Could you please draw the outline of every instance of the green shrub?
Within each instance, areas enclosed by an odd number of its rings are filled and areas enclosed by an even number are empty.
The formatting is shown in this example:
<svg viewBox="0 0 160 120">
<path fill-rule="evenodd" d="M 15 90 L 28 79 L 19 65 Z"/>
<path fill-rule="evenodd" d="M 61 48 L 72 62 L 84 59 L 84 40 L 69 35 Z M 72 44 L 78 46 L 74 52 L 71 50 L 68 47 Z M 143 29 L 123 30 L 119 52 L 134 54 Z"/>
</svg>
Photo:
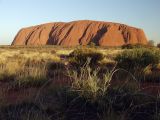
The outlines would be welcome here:
<svg viewBox="0 0 160 120">
<path fill-rule="evenodd" d="M 118 56 L 114 59 L 118 62 L 118 67 L 125 68 L 123 69 L 130 70 L 134 70 L 138 68 L 143 68 L 150 64 L 158 64 L 160 59 L 160 51 L 159 51 L 155 49 L 140 48 L 138 49 L 126 50 L 121 53 L 122 54 L 116 55 Z"/>
<path fill-rule="evenodd" d="M 104 59 L 104 55 L 99 51 L 93 48 L 79 48 L 75 50 L 71 53 L 70 53 L 69 57 L 69 61 L 71 64 L 73 66 L 77 68 L 83 67 L 88 61 L 89 59 L 89 66 L 93 68 L 94 66 L 98 65 L 98 62 Z"/>
</svg>

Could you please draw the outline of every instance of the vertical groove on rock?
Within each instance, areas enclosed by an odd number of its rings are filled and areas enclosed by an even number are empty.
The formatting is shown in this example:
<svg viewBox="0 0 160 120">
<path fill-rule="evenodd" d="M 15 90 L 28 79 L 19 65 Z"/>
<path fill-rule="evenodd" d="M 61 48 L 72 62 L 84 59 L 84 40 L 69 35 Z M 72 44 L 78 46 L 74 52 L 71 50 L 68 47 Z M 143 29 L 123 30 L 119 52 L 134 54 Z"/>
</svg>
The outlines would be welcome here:
<svg viewBox="0 0 160 120">
<path fill-rule="evenodd" d="M 88 30 L 92 23 L 90 23 L 86 28 L 84 31 L 83 35 L 82 35 L 78 41 L 81 46 L 82 44 L 82 40 L 86 35 Z"/>
<path fill-rule="evenodd" d="M 68 37 L 74 26 L 72 25 L 67 32 L 63 38 L 60 42 L 59 44 L 60 46 L 67 37 Z"/>
<path fill-rule="evenodd" d="M 46 43 L 48 45 L 56 45 L 58 43 L 58 39 L 57 41 L 56 36 L 52 36 L 53 32 L 54 32 L 58 29 L 60 25 L 56 24 L 52 26 L 54 27 L 51 28 L 51 30 L 49 34 L 49 38 Z"/>
<path fill-rule="evenodd" d="M 26 39 L 25 41 L 25 45 L 28 45 L 28 41 L 29 41 L 34 32 L 34 30 L 30 33 L 29 34 Z"/>
<path fill-rule="evenodd" d="M 96 43 L 94 44 L 99 45 L 99 41 L 107 31 L 107 27 L 105 26 L 104 26 L 98 30 L 96 34 L 92 39 L 91 42 Z"/>
</svg>

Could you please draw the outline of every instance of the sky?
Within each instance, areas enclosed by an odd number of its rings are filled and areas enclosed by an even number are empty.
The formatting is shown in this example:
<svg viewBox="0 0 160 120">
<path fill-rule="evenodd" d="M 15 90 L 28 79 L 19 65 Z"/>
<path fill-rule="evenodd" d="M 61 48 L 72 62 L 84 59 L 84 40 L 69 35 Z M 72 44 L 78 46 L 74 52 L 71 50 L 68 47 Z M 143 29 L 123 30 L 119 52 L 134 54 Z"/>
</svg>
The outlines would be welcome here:
<svg viewBox="0 0 160 120">
<path fill-rule="evenodd" d="M 93 20 L 111 22 L 121 23 L 136 27 L 141 28 L 145 31 L 146 35 L 149 40 L 154 40 L 158 44 L 160 41 L 160 0 L 0 0 L 0 45 L 10 45 L 17 33 L 21 28 L 44 23 L 55 22 L 66 22 L 78 20 Z"/>
</svg>

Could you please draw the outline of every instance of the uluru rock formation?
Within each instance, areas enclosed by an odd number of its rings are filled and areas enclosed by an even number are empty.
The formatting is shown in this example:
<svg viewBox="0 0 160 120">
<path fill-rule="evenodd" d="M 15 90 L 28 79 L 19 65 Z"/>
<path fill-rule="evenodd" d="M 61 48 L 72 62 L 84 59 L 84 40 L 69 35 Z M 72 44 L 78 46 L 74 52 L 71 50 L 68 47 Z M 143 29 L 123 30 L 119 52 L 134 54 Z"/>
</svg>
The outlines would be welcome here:
<svg viewBox="0 0 160 120">
<path fill-rule="evenodd" d="M 125 44 L 147 44 L 147 39 L 142 29 L 131 27 L 123 24 L 107 22 L 91 21 L 87 20 L 83 20 L 81 21 L 75 21 L 66 23 L 62 22 L 49 23 L 30 27 L 21 29 L 16 36 L 13 42 L 12 41 L 12 45 L 54 45 L 71 46 L 84 45 L 88 45 L 91 43 L 95 43 L 96 45 L 103 46 L 121 46 Z"/>
</svg>

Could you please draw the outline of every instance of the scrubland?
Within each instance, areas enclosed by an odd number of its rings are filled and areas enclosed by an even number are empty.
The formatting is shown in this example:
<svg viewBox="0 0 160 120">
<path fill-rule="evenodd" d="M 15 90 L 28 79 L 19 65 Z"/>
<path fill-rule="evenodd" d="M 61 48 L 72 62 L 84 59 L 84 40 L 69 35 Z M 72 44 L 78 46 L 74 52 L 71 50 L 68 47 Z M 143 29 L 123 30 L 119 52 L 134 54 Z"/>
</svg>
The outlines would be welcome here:
<svg viewBox="0 0 160 120">
<path fill-rule="evenodd" d="M 51 46 L 32 47 L 32 46 L 27 47 L 21 46 L 0 46 L 0 119 L 5 120 L 159 120 L 160 118 L 160 72 L 160 49 L 153 47 L 133 47 L 113 48 L 85 47 L 67 48 L 63 47 Z"/>
</svg>

